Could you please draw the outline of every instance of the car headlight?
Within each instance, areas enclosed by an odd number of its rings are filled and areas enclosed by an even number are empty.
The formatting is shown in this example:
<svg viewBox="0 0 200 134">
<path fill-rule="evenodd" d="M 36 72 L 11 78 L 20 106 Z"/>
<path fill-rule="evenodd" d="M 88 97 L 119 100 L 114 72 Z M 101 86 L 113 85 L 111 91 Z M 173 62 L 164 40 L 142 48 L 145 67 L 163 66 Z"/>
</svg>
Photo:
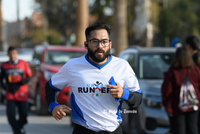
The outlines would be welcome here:
<svg viewBox="0 0 200 134">
<path fill-rule="evenodd" d="M 152 108 L 161 109 L 162 107 L 162 100 L 160 96 L 150 95 L 146 95 L 146 98 L 145 96 L 143 100 L 146 106 Z"/>
<path fill-rule="evenodd" d="M 55 73 L 50 72 L 48 71 L 44 71 L 44 78 L 48 81 Z"/>
</svg>

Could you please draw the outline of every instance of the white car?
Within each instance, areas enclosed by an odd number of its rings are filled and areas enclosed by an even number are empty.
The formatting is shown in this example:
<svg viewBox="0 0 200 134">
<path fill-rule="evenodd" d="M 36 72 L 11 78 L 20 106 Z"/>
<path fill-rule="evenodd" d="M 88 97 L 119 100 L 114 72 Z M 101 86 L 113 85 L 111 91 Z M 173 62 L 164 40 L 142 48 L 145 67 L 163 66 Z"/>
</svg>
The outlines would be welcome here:
<svg viewBox="0 0 200 134">
<path fill-rule="evenodd" d="M 132 46 L 121 52 L 118 56 L 123 59 L 127 60 L 135 72 L 137 76 L 143 96 L 143 100 L 140 106 L 136 110 L 135 108 L 136 113 L 128 113 L 122 112 L 122 118 L 123 120 L 121 125 L 123 130 L 124 134 L 160 134 L 164 134 L 168 133 L 169 129 L 169 120 L 165 110 L 162 104 L 161 87 L 163 80 L 164 74 L 168 69 L 171 63 L 175 56 L 175 48 L 154 47 L 150 48 L 144 48 L 136 46 Z M 122 109 L 130 110 L 134 110 L 124 103 L 122 105 Z"/>
</svg>

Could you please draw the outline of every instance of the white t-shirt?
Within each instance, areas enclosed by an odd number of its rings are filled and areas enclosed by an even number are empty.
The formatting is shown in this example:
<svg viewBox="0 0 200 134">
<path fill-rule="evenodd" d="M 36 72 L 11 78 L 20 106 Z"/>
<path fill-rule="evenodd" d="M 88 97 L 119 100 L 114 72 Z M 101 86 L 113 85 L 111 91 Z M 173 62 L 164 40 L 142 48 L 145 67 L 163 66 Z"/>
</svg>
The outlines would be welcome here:
<svg viewBox="0 0 200 134">
<path fill-rule="evenodd" d="M 112 75 L 117 83 L 118 81 L 122 87 L 126 88 L 130 91 L 139 91 L 140 89 L 137 79 L 134 72 L 130 66 L 127 61 L 110 55 L 110 59 L 106 63 L 99 67 L 90 61 L 87 57 L 87 55 L 81 57 L 77 58 L 70 59 L 50 80 L 50 84 L 54 89 L 59 91 L 68 86 L 71 87 L 71 95 L 72 121 L 75 123 L 85 127 L 94 131 L 108 131 L 112 132 L 117 128 L 122 121 L 121 116 L 121 105 L 124 99 L 119 99 L 119 101 L 115 101 L 115 99 L 110 95 L 109 90 L 106 86 L 108 82 Z"/>
</svg>

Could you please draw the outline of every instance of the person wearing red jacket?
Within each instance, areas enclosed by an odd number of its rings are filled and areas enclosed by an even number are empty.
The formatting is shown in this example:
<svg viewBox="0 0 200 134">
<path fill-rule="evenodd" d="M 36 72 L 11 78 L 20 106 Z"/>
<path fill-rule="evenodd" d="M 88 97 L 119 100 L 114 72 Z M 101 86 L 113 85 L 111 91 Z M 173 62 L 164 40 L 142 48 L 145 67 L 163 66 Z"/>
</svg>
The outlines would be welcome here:
<svg viewBox="0 0 200 134">
<path fill-rule="evenodd" d="M 190 51 L 185 47 L 181 47 L 177 49 L 175 59 L 172 64 L 168 71 L 164 74 L 164 79 L 161 90 L 162 96 L 162 102 L 169 117 L 171 130 L 173 134 L 197 134 L 198 132 L 197 122 L 198 118 L 198 109 L 200 108 L 200 104 L 199 103 L 197 104 L 198 108 L 196 107 L 187 109 L 186 111 L 182 112 L 178 106 L 179 104 L 179 95 L 184 76 L 188 76 L 189 74 L 189 79 L 193 86 L 197 96 L 198 100 L 200 100 L 200 70 L 195 64 L 193 61 Z"/>
<path fill-rule="evenodd" d="M 200 41 L 198 37 L 194 35 L 190 35 L 186 37 L 185 42 L 185 46 L 189 49 L 192 54 L 192 57 L 196 65 L 200 68 Z M 198 124 L 198 128 L 199 134 L 200 134 L 200 112 L 199 110 Z"/>
<path fill-rule="evenodd" d="M 27 84 L 32 76 L 32 74 L 29 66 L 27 62 L 23 60 L 17 59 L 17 57 L 18 53 L 16 48 L 11 46 L 8 49 L 8 51 L 9 61 L 5 62 L 1 65 L 1 71 L 0 78 L 1 86 L 6 90 L 6 94 L 5 97 L 7 101 L 6 102 L 6 109 L 7 117 L 8 121 L 12 128 L 14 134 L 25 134 L 25 131 L 23 127 L 27 122 L 28 108 L 28 101 L 27 103 L 28 97 L 28 88 Z M 16 107 L 18 108 L 19 118 L 20 119 L 16 119 Z"/>
</svg>

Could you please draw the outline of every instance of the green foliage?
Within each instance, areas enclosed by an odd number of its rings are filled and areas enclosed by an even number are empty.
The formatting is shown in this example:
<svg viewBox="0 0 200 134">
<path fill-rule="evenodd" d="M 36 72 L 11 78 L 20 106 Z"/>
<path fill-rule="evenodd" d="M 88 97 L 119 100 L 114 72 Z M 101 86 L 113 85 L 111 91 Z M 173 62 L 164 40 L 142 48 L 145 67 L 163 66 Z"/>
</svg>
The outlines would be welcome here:
<svg viewBox="0 0 200 134">
<path fill-rule="evenodd" d="M 47 42 L 50 44 L 54 45 L 58 45 L 62 44 L 61 36 L 62 38 L 61 34 L 53 30 L 49 30 L 47 37 Z"/>
<path fill-rule="evenodd" d="M 111 15 L 106 15 L 105 13 L 105 9 L 107 8 L 111 8 L 109 9 L 114 10 L 113 8 L 114 4 L 112 0 L 93 0 L 93 4 L 89 5 L 89 11 L 91 15 L 96 15 L 98 16 L 98 20 L 96 21 L 104 21 L 110 24 L 113 24 L 113 15 L 109 16 Z"/>
<path fill-rule="evenodd" d="M 32 36 L 32 40 L 33 44 L 40 44 L 45 41 L 45 38 L 43 29 L 41 29 L 35 28 L 34 30 L 33 28 Z"/>
<path fill-rule="evenodd" d="M 33 28 L 32 37 L 32 43 L 35 44 L 41 44 L 43 42 L 48 42 L 50 44 L 62 44 L 62 35 L 58 32 L 52 29 L 47 31 L 46 34 L 46 36 L 43 29 L 35 28 L 34 30 Z"/>
<path fill-rule="evenodd" d="M 200 1 L 196 0 L 176 0 L 176 2 L 174 2 L 173 0 L 168 0 L 169 2 L 173 2 L 173 4 L 171 4 L 166 8 L 161 9 L 159 16 L 159 25 L 158 23 L 159 29 L 159 34 L 163 39 L 167 37 L 168 38 L 171 40 L 176 37 L 178 37 L 184 40 L 186 36 L 193 34 L 199 36 L 200 34 L 200 28 L 199 24 L 200 20 Z"/>
<path fill-rule="evenodd" d="M 134 35 L 133 30 L 133 24 L 135 17 L 135 13 L 134 15 L 135 11 L 135 8 L 132 7 L 135 7 L 136 3 L 135 4 L 135 0 L 127 0 L 127 13 L 128 25 L 127 23 L 128 27 L 128 31 L 127 29 L 128 33 L 128 35 L 132 37 L 133 37 L 133 33 Z"/>
<path fill-rule="evenodd" d="M 151 14 L 150 23 L 151 21 L 154 26 L 154 30 L 157 31 L 158 27 L 159 15 L 160 11 L 160 7 L 158 2 L 154 0 L 152 0 L 151 7 L 150 8 Z"/>
<path fill-rule="evenodd" d="M 38 3 L 40 11 L 42 12 L 47 20 L 49 29 L 53 29 L 60 32 L 65 39 L 66 39 L 65 42 L 67 42 L 67 38 L 66 31 L 70 29 L 71 33 L 75 33 L 76 15 L 76 0 L 35 0 L 36 3 Z M 114 0 L 88 0 L 89 6 L 89 12 L 91 15 L 98 16 L 96 21 L 104 21 L 111 25 L 113 28 L 114 20 L 113 16 L 114 10 Z M 127 30 L 128 28 L 128 34 L 131 40 L 133 35 L 133 30 L 134 12 L 135 0 L 127 0 L 127 11 L 128 25 Z M 106 10 L 107 8 L 110 12 L 111 10 L 111 14 L 106 14 Z M 41 41 L 36 41 L 39 42 Z"/>
<path fill-rule="evenodd" d="M 76 11 L 75 5 L 76 1 L 72 0 L 36 0 L 34 1 L 40 5 L 40 9 L 44 15 L 47 19 L 48 23 L 48 27 L 51 29 L 54 29 L 61 32 L 63 36 L 66 36 L 66 29 L 74 27 L 75 21 L 75 9 Z"/>
</svg>

